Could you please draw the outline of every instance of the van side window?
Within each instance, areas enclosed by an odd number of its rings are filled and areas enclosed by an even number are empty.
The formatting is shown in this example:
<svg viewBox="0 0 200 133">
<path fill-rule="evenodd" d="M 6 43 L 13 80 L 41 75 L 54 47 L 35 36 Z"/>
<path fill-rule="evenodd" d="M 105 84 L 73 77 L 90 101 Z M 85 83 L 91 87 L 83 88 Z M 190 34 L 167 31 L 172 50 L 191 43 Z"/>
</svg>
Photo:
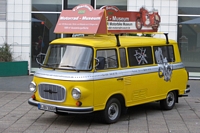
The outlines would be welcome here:
<svg viewBox="0 0 200 133">
<path fill-rule="evenodd" d="M 121 67 L 127 67 L 126 53 L 126 52 L 124 48 L 120 48 L 119 50 L 120 54 L 120 59 Z"/>
<path fill-rule="evenodd" d="M 99 68 L 97 65 L 97 69 L 102 69 L 117 68 L 118 66 L 117 53 L 115 49 L 111 49 L 113 50 L 97 50 L 97 58 L 100 62 L 101 60 Z"/>
<path fill-rule="evenodd" d="M 166 59 L 168 63 L 169 62 L 173 62 L 175 61 L 174 50 L 172 45 L 167 45 L 169 46 L 156 46 L 152 49 L 154 49 L 155 58 L 155 62 L 158 64 L 159 64 L 163 63 L 164 59 Z"/>
<path fill-rule="evenodd" d="M 153 64 L 152 52 L 151 47 L 131 47 L 127 49 L 129 50 L 128 51 L 129 65 L 132 66 L 137 66 L 144 65 Z"/>
</svg>

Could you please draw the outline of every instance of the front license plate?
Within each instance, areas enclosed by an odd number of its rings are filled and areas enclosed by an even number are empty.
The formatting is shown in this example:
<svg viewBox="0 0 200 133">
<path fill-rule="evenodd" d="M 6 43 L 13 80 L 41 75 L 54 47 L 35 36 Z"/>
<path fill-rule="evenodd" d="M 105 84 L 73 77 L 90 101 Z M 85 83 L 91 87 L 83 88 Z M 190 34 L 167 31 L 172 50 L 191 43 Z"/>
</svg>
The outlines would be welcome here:
<svg viewBox="0 0 200 133">
<path fill-rule="evenodd" d="M 38 109 L 43 110 L 54 112 L 56 112 L 56 107 L 48 105 L 40 104 L 38 104 Z"/>
</svg>

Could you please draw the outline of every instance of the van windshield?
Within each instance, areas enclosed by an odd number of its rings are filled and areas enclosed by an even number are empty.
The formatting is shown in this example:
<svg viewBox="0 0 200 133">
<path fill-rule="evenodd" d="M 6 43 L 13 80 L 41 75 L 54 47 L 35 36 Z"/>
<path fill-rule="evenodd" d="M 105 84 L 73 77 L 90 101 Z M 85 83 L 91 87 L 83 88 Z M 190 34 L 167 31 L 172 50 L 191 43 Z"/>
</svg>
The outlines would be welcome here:
<svg viewBox="0 0 200 133">
<path fill-rule="evenodd" d="M 55 45 L 50 45 L 49 47 L 45 58 L 43 64 L 45 66 L 56 69 L 62 69 L 79 70 L 91 70 L 92 68 L 92 58 L 93 52 L 92 48 L 83 46 L 76 45 L 61 45 L 57 44 Z"/>
</svg>

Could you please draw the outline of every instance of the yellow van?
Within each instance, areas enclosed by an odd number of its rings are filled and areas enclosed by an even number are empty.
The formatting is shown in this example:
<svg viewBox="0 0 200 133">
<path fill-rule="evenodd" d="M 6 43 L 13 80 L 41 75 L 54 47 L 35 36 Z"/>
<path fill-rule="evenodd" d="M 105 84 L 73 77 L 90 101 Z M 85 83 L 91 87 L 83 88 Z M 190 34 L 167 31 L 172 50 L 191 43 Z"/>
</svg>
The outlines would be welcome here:
<svg viewBox="0 0 200 133">
<path fill-rule="evenodd" d="M 39 107 L 38 109 L 60 113 L 58 112 L 75 113 L 90 113 L 96 111 L 102 111 L 102 116 L 106 123 L 113 123 L 117 121 L 121 113 L 124 108 L 132 106 L 156 101 L 160 101 L 161 108 L 169 110 L 173 108 L 176 102 L 178 102 L 178 98 L 190 91 L 187 84 L 188 78 L 188 74 L 181 60 L 177 42 L 170 40 L 166 45 L 166 39 L 161 39 L 149 37 L 125 36 L 119 36 L 119 42 L 116 41 L 116 37 L 113 35 L 107 36 L 92 36 L 72 38 L 65 38 L 57 39 L 51 42 L 41 68 L 35 73 L 33 81 L 30 85 L 30 90 L 35 94 L 28 100 L 29 104 Z"/>
<path fill-rule="evenodd" d="M 53 112 L 57 114 L 66 113 L 84 114 L 99 111 L 102 119 L 107 123 L 113 123 L 117 122 L 122 112 L 127 108 L 133 106 L 156 101 L 160 101 L 161 108 L 167 110 L 172 109 L 177 102 L 179 97 L 183 96 L 191 90 L 187 84 L 188 80 L 188 74 L 181 60 L 177 43 L 173 40 L 169 40 L 166 33 L 166 39 L 136 36 L 127 36 L 120 33 L 129 32 L 135 32 L 135 22 L 138 12 L 121 12 L 115 7 L 105 7 L 100 10 L 93 10 L 91 5 L 83 4 L 76 7 L 71 11 L 63 11 L 60 16 L 55 29 L 56 33 L 72 33 L 81 34 L 88 33 L 88 36 L 62 38 L 54 40 L 50 43 L 43 62 L 37 62 L 42 66 L 39 70 L 35 72 L 33 80 L 30 84 L 29 88 L 33 95 L 28 101 L 29 104 L 38 107 L 38 109 Z M 156 28 L 142 27 L 137 31 L 141 33 L 149 31 L 155 32 Z M 38 58 L 45 55 L 41 53 Z M 106 16 L 106 12 L 110 15 L 115 16 Z"/>
</svg>

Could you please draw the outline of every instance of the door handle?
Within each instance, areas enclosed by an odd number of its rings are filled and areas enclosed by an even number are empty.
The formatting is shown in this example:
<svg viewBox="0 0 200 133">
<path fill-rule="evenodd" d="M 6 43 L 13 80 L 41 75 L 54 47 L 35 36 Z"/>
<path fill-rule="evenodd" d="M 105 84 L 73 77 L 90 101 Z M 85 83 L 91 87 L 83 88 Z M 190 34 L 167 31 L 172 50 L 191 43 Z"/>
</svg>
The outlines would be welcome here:
<svg viewBox="0 0 200 133">
<path fill-rule="evenodd" d="M 121 77 L 117 79 L 117 81 L 122 80 L 124 79 Z"/>
</svg>

